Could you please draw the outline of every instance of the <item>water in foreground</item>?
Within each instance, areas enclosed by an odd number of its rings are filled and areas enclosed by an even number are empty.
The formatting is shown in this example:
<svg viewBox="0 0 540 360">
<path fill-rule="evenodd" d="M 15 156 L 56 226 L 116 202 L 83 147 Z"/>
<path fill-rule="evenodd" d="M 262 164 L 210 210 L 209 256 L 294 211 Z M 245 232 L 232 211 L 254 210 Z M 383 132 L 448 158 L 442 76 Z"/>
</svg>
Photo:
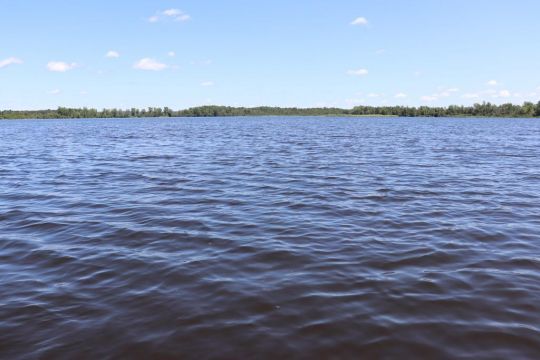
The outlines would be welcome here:
<svg viewBox="0 0 540 360">
<path fill-rule="evenodd" d="M 320 357 L 493 358 L 538 358 L 540 354 L 540 121 L 523 119 L 458 119 L 270 118 L 4 121 L 0 123 L 0 358 L 105 358 L 109 357 L 170 358 Z"/>
</svg>

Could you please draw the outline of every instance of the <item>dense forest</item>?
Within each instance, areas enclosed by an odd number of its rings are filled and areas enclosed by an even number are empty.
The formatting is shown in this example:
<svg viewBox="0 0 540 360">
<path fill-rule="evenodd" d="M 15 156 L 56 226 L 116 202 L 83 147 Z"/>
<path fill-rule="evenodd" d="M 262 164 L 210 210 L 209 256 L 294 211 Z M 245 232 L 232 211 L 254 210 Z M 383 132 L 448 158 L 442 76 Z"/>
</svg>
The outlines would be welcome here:
<svg viewBox="0 0 540 360">
<path fill-rule="evenodd" d="M 507 104 L 497 105 L 485 102 L 471 106 L 429 107 L 425 106 L 417 107 L 392 106 L 358 106 L 351 109 L 329 108 L 291 108 L 269 107 L 251 107 L 203 106 L 180 110 L 173 110 L 167 107 L 150 107 L 146 109 L 107 109 L 99 110 L 91 108 L 70 108 L 60 107 L 55 110 L 43 110 L 21 111 L 8 110 L 0 111 L 0 119 L 36 119 L 59 118 L 121 118 L 144 117 L 204 117 L 227 116 L 269 116 L 273 115 L 282 116 L 387 116 L 420 117 L 540 117 L 540 101 L 536 105 L 528 101 L 521 105 Z"/>
</svg>

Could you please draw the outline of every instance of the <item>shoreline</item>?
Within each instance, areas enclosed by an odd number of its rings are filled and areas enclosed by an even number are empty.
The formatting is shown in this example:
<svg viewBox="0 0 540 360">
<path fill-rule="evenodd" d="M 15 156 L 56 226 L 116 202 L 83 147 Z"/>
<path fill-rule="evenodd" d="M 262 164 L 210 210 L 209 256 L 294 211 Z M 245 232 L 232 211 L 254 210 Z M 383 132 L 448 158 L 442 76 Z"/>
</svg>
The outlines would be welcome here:
<svg viewBox="0 0 540 360">
<path fill-rule="evenodd" d="M 157 107 L 121 109 L 115 108 L 98 110 L 94 108 L 73 108 L 59 107 L 55 110 L 51 109 L 37 110 L 0 110 L 0 120 L 21 119 L 64 119 L 87 118 L 150 118 L 173 117 L 238 117 L 249 116 L 253 117 L 266 116 L 333 117 L 430 117 L 437 118 L 441 117 L 484 118 L 540 118 L 540 100 L 538 103 L 526 102 L 521 105 L 508 104 L 496 105 L 489 103 L 475 104 L 471 106 L 452 105 L 445 107 L 430 107 L 424 106 L 416 107 L 394 106 L 358 106 L 351 109 L 345 109 L 334 107 L 304 108 L 288 107 L 270 107 L 266 106 L 252 107 L 236 107 L 209 105 L 196 107 L 180 110 L 174 110 L 168 107 Z"/>
<path fill-rule="evenodd" d="M 8 118 L 0 117 L 0 122 L 5 121 L 28 120 L 81 120 L 86 119 L 90 120 L 107 119 L 125 120 L 132 119 L 180 119 L 209 118 L 294 118 L 388 118 L 411 119 L 417 118 L 432 119 L 517 119 L 529 119 L 533 120 L 540 119 L 540 116 L 482 116 L 460 115 L 436 116 L 423 115 L 419 116 L 382 115 L 349 115 L 338 114 L 334 115 L 228 115 L 206 116 L 154 116 L 122 117 L 14 117 Z"/>
</svg>

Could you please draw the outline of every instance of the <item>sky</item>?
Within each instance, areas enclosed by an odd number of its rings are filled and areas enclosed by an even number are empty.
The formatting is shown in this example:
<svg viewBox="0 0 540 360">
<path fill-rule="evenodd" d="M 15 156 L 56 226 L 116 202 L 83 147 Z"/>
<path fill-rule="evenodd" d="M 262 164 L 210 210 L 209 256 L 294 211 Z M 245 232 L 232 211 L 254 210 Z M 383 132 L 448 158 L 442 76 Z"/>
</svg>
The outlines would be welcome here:
<svg viewBox="0 0 540 360">
<path fill-rule="evenodd" d="M 158 106 L 179 109 L 208 104 L 238 106 L 352 107 L 362 105 L 445 106 L 451 104 L 469 105 L 478 102 L 507 103 L 538 102 L 540 98 L 540 0 L 409 0 L 405 1 L 389 0 L 152 0 L 0 0 L 0 109 L 42 109 L 59 107 L 124 108 Z"/>
</svg>

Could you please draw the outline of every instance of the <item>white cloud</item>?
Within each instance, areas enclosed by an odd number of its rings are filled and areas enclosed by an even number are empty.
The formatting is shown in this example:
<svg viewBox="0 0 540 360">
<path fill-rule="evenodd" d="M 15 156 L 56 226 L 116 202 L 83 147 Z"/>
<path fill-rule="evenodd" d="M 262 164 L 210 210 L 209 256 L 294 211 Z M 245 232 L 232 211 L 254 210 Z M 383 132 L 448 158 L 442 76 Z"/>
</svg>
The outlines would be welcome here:
<svg viewBox="0 0 540 360">
<path fill-rule="evenodd" d="M 133 65 L 133 68 L 141 70 L 143 70 L 160 71 L 165 69 L 168 67 L 166 64 L 158 62 L 157 60 L 150 58 L 142 58 Z"/>
<path fill-rule="evenodd" d="M 493 89 L 486 89 L 486 90 L 470 93 L 465 93 L 460 97 L 467 99 L 481 99 L 486 100 L 490 98 L 495 99 L 507 99 L 506 101 L 513 99 L 519 99 L 519 101 L 532 101 L 534 102 L 538 100 L 537 97 L 538 94 L 535 92 L 512 92 L 506 89 L 499 90 Z"/>
<path fill-rule="evenodd" d="M 496 91 L 492 90 L 487 90 L 483 92 L 484 94 L 489 95 L 493 98 L 507 98 L 512 96 L 512 93 L 508 90 L 505 89 L 505 90 Z"/>
<path fill-rule="evenodd" d="M 374 93 L 369 93 L 367 96 L 371 98 L 376 98 L 381 96 L 380 94 Z"/>
<path fill-rule="evenodd" d="M 158 12 L 157 14 L 152 16 L 148 18 L 148 21 L 154 23 L 159 21 L 162 19 L 166 19 L 168 18 L 174 20 L 174 21 L 183 22 L 187 21 L 191 19 L 190 15 L 182 11 L 182 10 L 172 8 L 162 11 Z"/>
<path fill-rule="evenodd" d="M 375 51 L 376 54 L 381 55 L 385 53 L 386 53 L 386 49 L 379 49 Z"/>
<path fill-rule="evenodd" d="M 49 90 L 48 94 L 55 95 L 57 95 L 61 93 L 61 90 L 59 89 L 54 89 L 50 91 Z"/>
<path fill-rule="evenodd" d="M 441 86 L 436 89 L 439 91 L 431 96 L 438 98 L 450 97 L 454 95 L 455 93 L 459 92 L 459 89 L 457 88 L 446 88 Z"/>
<path fill-rule="evenodd" d="M 176 55 L 177 54 L 173 51 L 170 51 L 166 54 L 170 57 L 175 57 Z"/>
<path fill-rule="evenodd" d="M 320 102 L 316 102 L 314 105 L 314 107 L 320 108 L 329 107 L 335 107 L 339 106 L 339 103 L 337 101 L 329 102 L 322 101 Z M 238 105 L 232 105 L 235 106 L 243 106 L 240 104 L 236 104 Z"/>
<path fill-rule="evenodd" d="M 2 60 L 0 60 L 0 68 L 2 68 L 6 67 L 10 65 L 17 64 L 22 64 L 22 60 L 18 58 L 14 57 L 12 57 Z"/>
<path fill-rule="evenodd" d="M 358 76 L 364 76 L 368 74 L 368 71 L 369 70 L 361 68 L 363 69 L 350 70 L 347 72 L 349 75 Z"/>
<path fill-rule="evenodd" d="M 180 16 L 175 17 L 175 21 L 180 21 L 182 22 L 187 21 L 191 19 L 190 15 L 186 14 L 181 14 L 183 15 L 178 15 Z"/>
<path fill-rule="evenodd" d="M 68 63 L 60 61 L 51 61 L 47 63 L 47 69 L 52 72 L 65 72 L 73 69 L 79 66 L 75 63 Z"/>
<path fill-rule="evenodd" d="M 163 10 L 163 15 L 168 16 L 177 16 L 183 14 L 181 13 L 183 12 L 178 9 L 168 9 L 164 11 Z"/>
<path fill-rule="evenodd" d="M 201 86 L 205 87 L 209 87 L 214 85 L 214 82 L 212 81 L 205 81 L 201 83 Z"/>
<path fill-rule="evenodd" d="M 498 82 L 495 80 L 489 80 L 486 84 L 490 86 L 494 86 L 498 85 Z"/>
<path fill-rule="evenodd" d="M 455 88 L 450 88 L 446 89 L 443 87 L 439 87 L 438 89 L 439 91 L 431 95 L 422 96 L 420 99 L 423 101 L 430 102 L 440 100 L 441 98 L 445 98 L 450 97 L 455 93 L 459 91 L 459 89 Z"/>
<path fill-rule="evenodd" d="M 404 93 L 398 93 L 393 97 L 398 98 L 405 98 L 408 96 Z"/>
<path fill-rule="evenodd" d="M 357 18 L 353 20 L 350 24 L 356 26 L 366 26 L 368 24 L 368 20 L 364 17 L 357 17 Z"/>
<path fill-rule="evenodd" d="M 363 104 L 365 103 L 365 99 L 359 98 L 349 98 L 351 99 L 346 99 L 345 102 L 348 105 L 346 106 L 352 107 Z"/>
<path fill-rule="evenodd" d="M 119 58 L 120 56 L 119 52 L 112 50 L 111 50 L 106 53 L 105 57 L 110 58 Z"/>
</svg>

